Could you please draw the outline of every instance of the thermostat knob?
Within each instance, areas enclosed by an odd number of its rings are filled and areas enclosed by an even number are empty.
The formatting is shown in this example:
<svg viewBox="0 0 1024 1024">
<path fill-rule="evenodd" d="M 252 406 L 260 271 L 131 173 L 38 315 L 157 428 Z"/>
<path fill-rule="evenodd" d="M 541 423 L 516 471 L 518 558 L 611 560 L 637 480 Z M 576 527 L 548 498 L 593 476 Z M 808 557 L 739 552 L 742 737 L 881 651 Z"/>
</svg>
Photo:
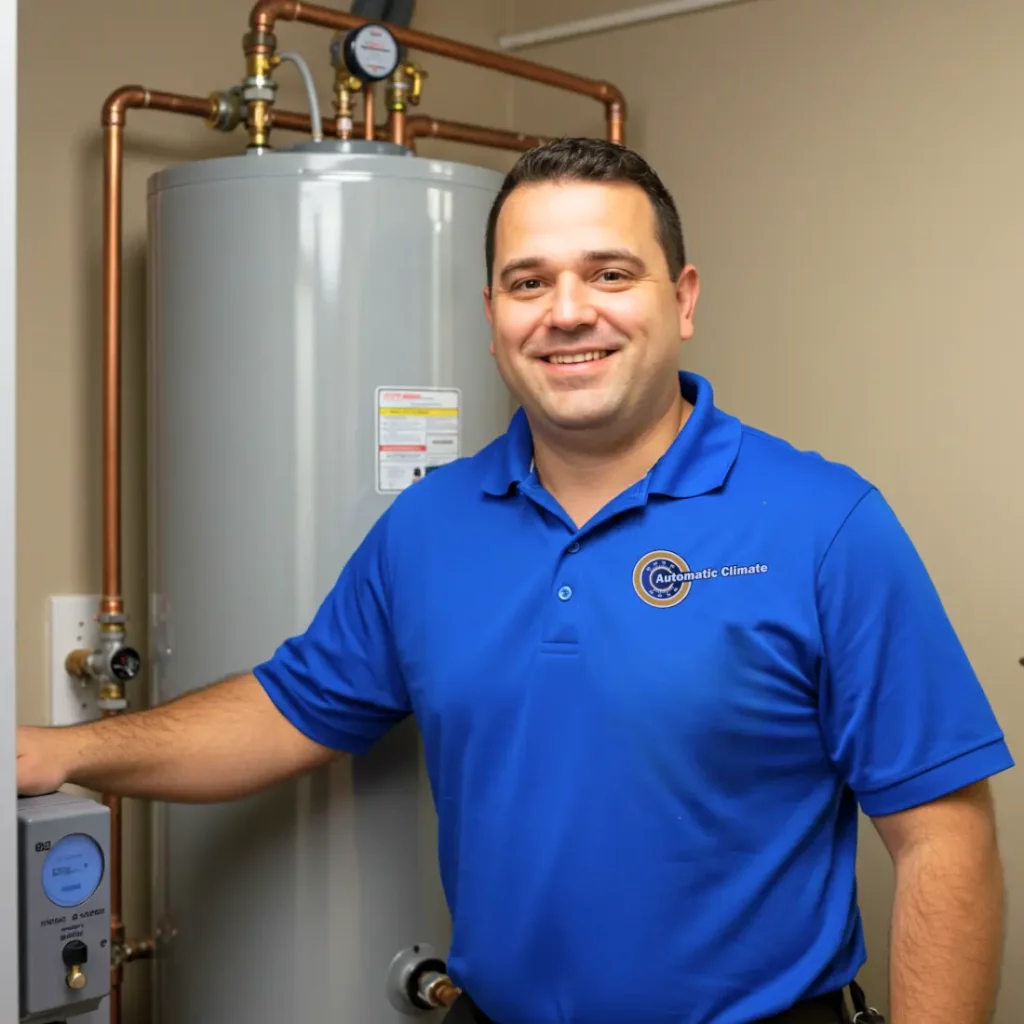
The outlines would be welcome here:
<svg viewBox="0 0 1024 1024">
<path fill-rule="evenodd" d="M 88 961 L 88 949 L 85 943 L 80 940 L 71 940 L 64 947 L 62 951 L 62 958 L 65 965 L 69 968 L 73 968 L 80 967 Z"/>
</svg>

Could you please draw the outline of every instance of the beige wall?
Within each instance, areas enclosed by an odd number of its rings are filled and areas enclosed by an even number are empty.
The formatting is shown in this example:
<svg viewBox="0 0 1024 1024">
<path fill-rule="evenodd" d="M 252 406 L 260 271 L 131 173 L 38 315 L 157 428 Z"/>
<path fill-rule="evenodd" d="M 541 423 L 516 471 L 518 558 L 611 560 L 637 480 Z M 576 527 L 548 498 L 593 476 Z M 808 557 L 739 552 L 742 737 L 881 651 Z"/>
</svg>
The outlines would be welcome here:
<svg viewBox="0 0 1024 1024">
<path fill-rule="evenodd" d="M 1023 534 L 1016 528 L 1024 492 L 1016 439 L 1024 436 L 1024 412 L 1015 392 L 1024 369 L 1017 333 L 1024 150 L 1017 99 L 1024 91 L 1024 8 L 1014 0 L 757 0 L 734 7 L 534 49 L 523 55 L 617 82 L 630 99 L 629 141 L 651 159 L 679 200 L 691 253 L 704 283 L 696 337 L 685 363 L 710 376 L 724 405 L 758 425 L 854 465 L 881 486 L 918 542 L 1017 752 L 1024 729 L 1018 659 L 1024 652 Z M 47 716 L 46 597 L 96 590 L 99 572 L 98 405 L 101 101 L 112 88 L 130 82 L 202 95 L 238 81 L 248 0 L 189 0 L 173 5 L 137 0 L 22 0 L 19 40 L 19 715 L 24 723 Z M 145 176 L 169 163 L 232 151 L 238 144 L 186 119 L 142 112 L 130 114 L 125 185 L 126 223 L 125 589 L 135 642 L 145 650 L 145 586 L 141 267 Z M 430 71 L 424 112 L 526 131 L 596 135 L 604 129 L 601 109 L 588 101 L 422 56 Z M 490 46 L 499 34 L 628 6 L 629 0 L 420 0 L 417 27 Z M 891 873 L 878 843 L 867 831 L 861 876 L 872 963 L 864 975 L 881 1002 Z M 148 928 L 142 815 L 134 809 L 129 830 L 128 926 L 134 934 Z M 1023 792 L 1013 772 L 996 784 L 1011 886 L 1020 886 L 1024 867 L 1024 831 L 1011 813 Z M 280 40 L 315 61 L 324 104 L 329 103 L 325 32 L 284 24 Z M 427 142 L 422 151 L 508 167 L 506 154 Z M 998 1024 L 1010 1024 L 1024 985 L 1009 969 Z M 129 1020 L 144 1021 L 141 999 L 146 967 L 133 966 Z M 282 105 L 302 109 L 293 68 L 280 72 Z M 1024 954 L 1024 917 L 1011 919 L 1008 963 Z"/>
<path fill-rule="evenodd" d="M 1019 101 L 1024 92 L 1024 6 L 1017 0 L 756 0 L 735 6 L 525 50 L 519 55 L 608 79 L 623 87 L 632 107 L 627 140 L 653 162 L 679 201 L 691 257 L 703 275 L 696 337 L 684 354 L 685 365 L 710 376 L 721 404 L 759 426 L 854 466 L 882 487 L 920 548 L 1019 759 L 1024 753 L 1024 576 L 1024 473 L 1020 472 L 1024 425 L 1021 295 L 1024 153 Z M 860 877 L 871 961 L 863 975 L 877 1001 L 883 1000 L 891 871 L 881 845 L 867 824 Z M 587 103 L 526 84 L 516 85 L 513 118 L 520 130 L 548 133 L 601 129 L 600 116 Z M 1011 893 L 1024 887 L 1024 776 L 1015 771 L 998 778 L 996 787 Z M 631 6 L 629 0 L 511 0 L 511 31 L 522 31 Z M 1024 958 L 1024 914 L 1012 907 L 999 1024 L 1016 1024 L 1024 997 L 1024 978 L 1013 967 Z"/>
</svg>

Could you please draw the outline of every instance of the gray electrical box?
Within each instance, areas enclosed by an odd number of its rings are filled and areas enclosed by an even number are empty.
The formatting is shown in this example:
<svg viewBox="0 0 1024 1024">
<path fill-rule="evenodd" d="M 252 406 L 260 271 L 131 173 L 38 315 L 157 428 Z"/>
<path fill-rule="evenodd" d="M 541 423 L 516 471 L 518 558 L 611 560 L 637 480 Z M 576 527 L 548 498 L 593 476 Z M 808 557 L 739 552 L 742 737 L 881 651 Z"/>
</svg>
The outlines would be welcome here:
<svg viewBox="0 0 1024 1024">
<path fill-rule="evenodd" d="M 92 800 L 64 793 L 17 799 L 19 850 L 20 1021 L 24 1024 L 48 1024 L 94 1010 L 109 992 L 111 963 L 108 861 L 109 857 L 110 821 L 108 808 Z"/>
</svg>

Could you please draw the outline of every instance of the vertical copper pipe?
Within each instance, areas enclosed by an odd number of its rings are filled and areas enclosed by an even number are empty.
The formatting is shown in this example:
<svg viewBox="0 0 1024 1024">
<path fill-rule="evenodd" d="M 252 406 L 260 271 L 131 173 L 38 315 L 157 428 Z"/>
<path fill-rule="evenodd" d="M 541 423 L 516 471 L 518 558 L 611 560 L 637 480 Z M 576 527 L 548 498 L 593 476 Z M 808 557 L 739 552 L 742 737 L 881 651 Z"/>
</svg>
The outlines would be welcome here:
<svg viewBox="0 0 1024 1024">
<path fill-rule="evenodd" d="M 624 123 L 625 119 L 624 102 L 620 100 L 613 100 L 607 106 L 607 128 L 609 141 L 620 145 L 624 145 Z"/>
<path fill-rule="evenodd" d="M 119 378 L 121 354 L 120 337 L 121 278 L 120 267 L 122 178 L 123 120 L 117 119 L 106 125 L 104 150 L 103 307 L 102 420 L 102 464 L 103 554 L 101 614 L 119 615 L 123 613 L 120 555 L 121 515 L 120 503 L 121 483 L 120 447 L 121 408 Z"/>
<path fill-rule="evenodd" d="M 121 397 L 120 378 L 122 347 L 121 323 L 122 259 L 123 135 L 128 108 L 150 108 L 214 119 L 217 104 L 210 99 L 149 91 L 136 85 L 115 90 L 104 103 L 102 117 L 104 132 L 103 218 L 102 395 L 103 474 L 102 505 L 103 574 L 100 613 L 104 615 L 122 615 L 121 572 Z M 119 956 L 124 946 L 125 930 L 122 915 L 122 856 L 123 828 L 121 799 L 111 794 L 101 794 L 110 814 L 110 898 L 112 951 L 119 957 L 112 972 L 109 1002 L 109 1024 L 120 1024 L 123 965 Z M 107 718 L 120 712 L 103 712 Z"/>
<path fill-rule="evenodd" d="M 373 83 L 367 82 L 364 88 L 364 136 L 366 140 L 374 140 L 375 118 L 375 95 Z"/>
<path fill-rule="evenodd" d="M 624 97 L 619 89 L 609 83 L 572 74 L 552 67 L 423 32 L 385 23 L 398 43 L 407 47 L 512 75 L 593 98 L 605 104 L 609 140 L 620 143 L 624 142 L 626 113 Z M 273 33 L 277 19 L 298 21 L 338 31 L 345 31 L 371 23 L 370 19 L 297 0 L 257 0 L 250 12 L 249 23 L 252 32 Z"/>
<path fill-rule="evenodd" d="M 406 115 L 404 111 L 397 111 L 393 110 L 389 112 L 389 124 L 390 140 L 399 145 L 405 145 Z"/>
</svg>

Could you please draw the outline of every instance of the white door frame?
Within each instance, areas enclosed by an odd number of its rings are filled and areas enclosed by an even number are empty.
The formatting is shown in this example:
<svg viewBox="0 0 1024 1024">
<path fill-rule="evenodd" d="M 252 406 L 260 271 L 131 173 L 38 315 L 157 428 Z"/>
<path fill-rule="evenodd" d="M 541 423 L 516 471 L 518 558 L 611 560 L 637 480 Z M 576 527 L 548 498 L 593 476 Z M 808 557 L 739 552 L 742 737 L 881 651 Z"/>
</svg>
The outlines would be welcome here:
<svg viewBox="0 0 1024 1024">
<path fill-rule="evenodd" d="M 0 0 L 0 94 L 4 99 L 7 115 L 0 118 L 0 753 L 0 924 L 0 1022 L 14 1024 L 19 1018 L 18 908 L 17 891 L 16 753 L 15 738 L 16 713 L 15 600 L 15 492 L 16 258 L 17 24 L 17 0 Z"/>
</svg>

